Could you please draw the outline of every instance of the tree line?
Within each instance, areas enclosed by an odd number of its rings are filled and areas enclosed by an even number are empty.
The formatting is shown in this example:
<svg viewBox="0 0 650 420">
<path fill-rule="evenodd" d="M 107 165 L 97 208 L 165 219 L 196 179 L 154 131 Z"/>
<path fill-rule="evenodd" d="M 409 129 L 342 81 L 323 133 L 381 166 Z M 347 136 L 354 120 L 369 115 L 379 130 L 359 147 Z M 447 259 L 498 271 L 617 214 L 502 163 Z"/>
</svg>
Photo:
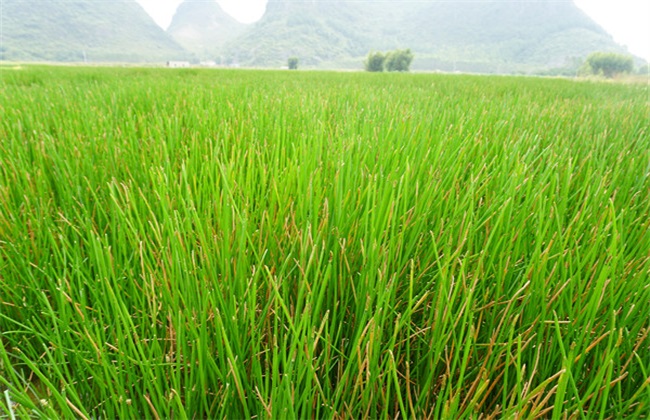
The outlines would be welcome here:
<svg viewBox="0 0 650 420">
<path fill-rule="evenodd" d="M 364 63 L 365 70 L 371 72 L 381 72 L 385 71 L 394 72 L 408 72 L 414 56 L 410 49 L 406 49 L 404 50 L 396 50 L 385 53 L 379 52 L 370 52 L 367 57 Z"/>
<path fill-rule="evenodd" d="M 633 72 L 634 68 L 634 64 L 633 57 L 630 56 L 607 52 L 596 52 L 588 56 L 580 72 L 585 75 L 592 75 L 603 76 L 607 78 L 612 78 L 620 74 L 628 74 Z"/>
</svg>

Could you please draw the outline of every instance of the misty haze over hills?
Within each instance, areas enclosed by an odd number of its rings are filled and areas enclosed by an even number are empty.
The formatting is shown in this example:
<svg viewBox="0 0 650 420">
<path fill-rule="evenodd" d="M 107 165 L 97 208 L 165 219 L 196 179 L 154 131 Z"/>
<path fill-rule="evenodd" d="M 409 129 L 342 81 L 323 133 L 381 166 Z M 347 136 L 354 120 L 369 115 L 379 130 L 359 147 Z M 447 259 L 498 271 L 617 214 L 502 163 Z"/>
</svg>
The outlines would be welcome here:
<svg viewBox="0 0 650 420">
<path fill-rule="evenodd" d="M 34 0 L 3 0 L 2 4 L 3 32 L 0 47 L 1 57 L 6 60 L 51 61 L 143 62 L 160 63 L 169 60 L 215 61 L 220 64 L 259 67 L 281 67 L 291 55 L 298 57 L 302 67 L 361 69 L 364 56 L 370 51 L 409 48 L 415 53 L 414 69 L 495 73 L 537 72 L 560 68 L 571 69 L 593 51 L 627 52 L 613 38 L 571 2 L 542 1 L 530 2 L 472 2 L 354 1 L 269 0 L 266 13 L 260 21 L 249 25 L 238 23 L 215 2 L 186 1 L 180 5 L 167 32 L 161 30 L 134 0 L 103 2 L 54 0 L 46 2 Z"/>
<path fill-rule="evenodd" d="M 135 0 L 104 1 L 74 0 L 3 0 L 1 4 L 2 10 L 2 32 L 0 36 L 0 58 L 15 61 L 94 62 L 162 62 L 166 60 L 187 58 L 191 56 L 156 24 Z"/>
<path fill-rule="evenodd" d="M 358 68 L 365 55 L 372 50 L 384 51 L 399 48 L 411 48 L 415 54 L 414 69 L 490 72 L 532 71 L 566 66 L 594 51 L 626 52 L 606 32 L 571 2 L 542 1 L 532 2 L 445 2 L 381 1 L 367 2 L 329 1 L 324 3 L 307 0 L 290 2 L 270 0 L 264 18 L 253 25 L 241 36 L 229 42 L 222 52 L 223 61 L 255 66 L 279 66 L 290 56 L 298 56 L 303 64 L 310 66 L 340 68 Z"/>
<path fill-rule="evenodd" d="M 186 1 L 180 4 L 167 31 L 177 42 L 188 50 L 196 54 L 199 58 L 213 60 L 218 56 L 226 43 L 236 38 L 244 32 L 249 25 L 242 24 L 223 11 L 216 1 L 210 2 L 194 2 Z"/>
</svg>

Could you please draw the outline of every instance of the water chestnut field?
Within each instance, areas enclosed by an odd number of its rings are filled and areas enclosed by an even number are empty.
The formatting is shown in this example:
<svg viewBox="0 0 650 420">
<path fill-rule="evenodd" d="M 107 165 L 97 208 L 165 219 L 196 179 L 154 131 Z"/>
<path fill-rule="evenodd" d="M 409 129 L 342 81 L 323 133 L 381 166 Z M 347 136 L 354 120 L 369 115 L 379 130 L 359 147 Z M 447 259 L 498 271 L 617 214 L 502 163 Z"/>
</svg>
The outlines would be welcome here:
<svg viewBox="0 0 650 420">
<path fill-rule="evenodd" d="M 650 414 L 650 100 L 648 86 L 527 78 L 452 75 L 48 67 L 1 67 L 0 72 L 0 418 L 148 418 L 343 418 L 527 418 L 648 418 Z"/>
</svg>

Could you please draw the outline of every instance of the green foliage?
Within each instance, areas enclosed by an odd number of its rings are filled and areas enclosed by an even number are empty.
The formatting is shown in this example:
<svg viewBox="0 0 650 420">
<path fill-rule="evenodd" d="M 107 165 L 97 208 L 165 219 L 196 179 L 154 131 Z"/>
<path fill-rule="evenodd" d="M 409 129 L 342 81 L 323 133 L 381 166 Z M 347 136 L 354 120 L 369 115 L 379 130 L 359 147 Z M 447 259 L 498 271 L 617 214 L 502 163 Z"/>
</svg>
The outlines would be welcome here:
<svg viewBox="0 0 650 420">
<path fill-rule="evenodd" d="M 386 55 L 381 52 L 370 52 L 364 62 L 364 66 L 366 71 L 371 72 L 384 72 L 384 64 L 386 60 Z"/>
<path fill-rule="evenodd" d="M 408 46 L 418 57 L 410 68 L 415 69 L 492 73 L 526 72 L 541 71 L 564 66 L 566 57 L 585 57 L 592 52 L 601 50 L 624 51 L 609 35 L 570 1 L 552 2 L 548 1 L 518 2 L 514 6 L 507 2 L 493 1 L 464 2 L 460 1 L 332 1 L 309 1 L 270 2 L 262 20 L 249 27 L 244 35 L 230 43 L 222 54 L 230 60 L 253 66 L 281 66 L 286 64 L 286 50 L 301 57 L 301 66 L 328 68 L 360 68 L 369 51 L 385 51 Z"/>
<path fill-rule="evenodd" d="M 370 52 L 364 62 L 365 70 L 369 72 L 382 72 L 386 70 L 390 72 L 408 72 L 414 56 L 410 49 L 405 50 L 396 50 L 385 53 L 379 52 Z"/>
<path fill-rule="evenodd" d="M 595 75 L 601 75 L 608 78 L 612 78 L 620 74 L 631 73 L 634 69 L 634 62 L 631 56 L 614 53 L 602 52 L 597 52 L 588 56 L 586 60 L 588 67 L 585 69 Z"/>
<path fill-rule="evenodd" d="M 577 73 L 579 77 L 587 77 L 592 76 L 594 75 L 594 71 L 589 62 L 585 61 L 580 67 Z"/>
<path fill-rule="evenodd" d="M 648 312 L 650 259 L 650 143 L 646 86 L 525 78 L 306 72 L 136 69 L 3 67 L 0 107 L 0 418 L 378 418 L 647 418 L 650 397 Z"/>
<path fill-rule="evenodd" d="M 291 70 L 297 70 L 298 68 L 299 63 L 299 59 L 296 57 L 290 57 L 288 60 L 288 68 Z"/>
<path fill-rule="evenodd" d="M 392 72 L 405 72 L 409 71 L 411 63 L 412 63 L 414 56 L 410 49 L 404 50 L 397 50 L 387 53 L 386 58 L 385 67 L 387 71 Z"/>
<path fill-rule="evenodd" d="M 100 1 L 80 0 L 76 1 L 54 0 L 43 1 L 35 0 L 7 0 L 2 2 L 2 31 L 0 44 L 7 48 L 4 56 L 5 60 L 22 61 L 46 61 L 83 62 L 85 58 L 90 62 L 157 62 L 162 63 L 168 60 L 189 59 L 190 55 L 177 44 L 152 20 L 135 0 L 115 1 Z"/>
</svg>

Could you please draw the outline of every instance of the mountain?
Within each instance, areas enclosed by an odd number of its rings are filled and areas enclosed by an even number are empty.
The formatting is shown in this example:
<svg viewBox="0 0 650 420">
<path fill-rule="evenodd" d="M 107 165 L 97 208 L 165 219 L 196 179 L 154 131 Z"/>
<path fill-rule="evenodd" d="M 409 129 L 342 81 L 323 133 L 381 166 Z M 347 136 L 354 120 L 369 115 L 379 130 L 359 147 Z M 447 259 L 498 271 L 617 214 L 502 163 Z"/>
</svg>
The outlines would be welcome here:
<svg viewBox="0 0 650 420">
<path fill-rule="evenodd" d="M 108 62 L 163 62 L 167 60 L 187 59 L 189 54 L 158 26 L 135 0 L 113 0 L 109 1 L 77 0 L 2 0 L 1 4 L 2 30 L 0 34 L 0 58 L 15 61 Z"/>
<path fill-rule="evenodd" d="M 563 68 L 573 72 L 583 58 L 593 51 L 627 52 L 570 0 L 503 1 L 485 0 L 269 0 L 266 12 L 261 20 L 251 25 L 241 24 L 225 13 L 216 1 L 186 0 L 179 6 L 167 33 L 158 27 L 135 0 L 0 0 L 1 31 L 0 36 L 0 59 L 19 61 L 159 62 L 195 58 L 256 67 L 277 67 L 285 65 L 291 55 L 299 58 L 301 67 L 324 68 L 361 68 L 367 52 L 409 48 L 415 53 L 414 69 L 494 73 L 535 72 Z"/>
<path fill-rule="evenodd" d="M 449 57 L 454 61 L 486 65 L 495 64 L 499 67 L 530 68 L 550 68 L 562 66 L 573 57 L 584 57 L 592 52 L 601 50 L 625 52 L 623 48 L 615 43 L 612 37 L 570 1 L 559 2 L 552 0 L 529 2 L 486 2 L 479 5 L 464 2 L 429 4 L 411 14 L 407 19 L 418 29 L 418 34 L 410 33 L 403 41 L 415 49 L 436 58 Z"/>
<path fill-rule="evenodd" d="M 228 42 L 242 34 L 248 25 L 242 24 L 223 11 L 216 1 L 199 1 L 185 0 L 178 8 L 167 31 L 176 42 L 199 57 L 205 59 L 215 59 L 219 54 L 223 46 Z"/>
<path fill-rule="evenodd" d="M 276 66 L 285 64 L 288 56 L 298 56 L 302 64 L 315 66 L 332 59 L 353 57 L 366 53 L 364 45 L 369 41 L 364 29 L 368 22 L 367 12 L 375 8 L 374 4 L 345 1 L 347 0 L 321 2 L 300 0 L 283 2 L 270 0 L 267 5 L 266 13 L 260 21 L 254 24 L 241 36 L 227 43 L 222 54 L 234 62 L 249 66 Z"/>
<path fill-rule="evenodd" d="M 222 53 L 230 61 L 249 66 L 284 66 L 289 55 L 299 57 L 301 65 L 328 68 L 360 68 L 365 55 L 372 50 L 384 51 L 399 48 L 410 48 L 416 54 L 413 68 L 486 72 L 527 72 L 569 66 L 594 51 L 627 52 L 624 48 L 616 44 L 611 36 L 595 23 L 571 1 L 539 0 L 532 2 L 500 2 L 488 0 L 465 1 L 369 0 L 343 0 L 321 1 L 311 0 L 269 0 L 266 14 L 239 37 L 226 43 Z"/>
</svg>

